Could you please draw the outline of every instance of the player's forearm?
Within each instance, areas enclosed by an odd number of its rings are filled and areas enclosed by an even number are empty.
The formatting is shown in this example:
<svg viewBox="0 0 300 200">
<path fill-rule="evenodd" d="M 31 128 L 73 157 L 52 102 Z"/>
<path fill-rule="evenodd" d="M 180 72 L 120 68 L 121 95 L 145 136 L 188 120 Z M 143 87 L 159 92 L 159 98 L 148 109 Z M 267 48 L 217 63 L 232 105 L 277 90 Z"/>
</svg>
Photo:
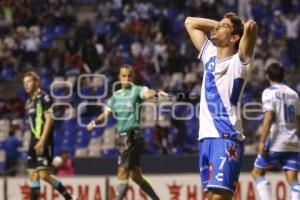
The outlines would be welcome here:
<svg viewBox="0 0 300 200">
<path fill-rule="evenodd" d="M 244 33 L 241 39 L 240 45 L 239 52 L 240 57 L 243 62 L 247 62 L 251 57 L 253 53 L 256 43 L 257 34 L 258 28 L 255 21 L 251 20 L 250 20 L 245 23 L 244 24 Z"/>
<path fill-rule="evenodd" d="M 214 27 L 218 25 L 219 22 L 217 21 L 205 18 L 187 17 L 185 21 L 185 26 L 188 31 L 194 29 L 202 31 L 205 33 L 210 32 Z"/>
<path fill-rule="evenodd" d="M 107 120 L 110 116 L 110 112 L 107 110 L 106 110 L 96 118 L 95 121 L 96 124 L 100 124 L 106 121 L 107 121 Z"/>
<path fill-rule="evenodd" d="M 268 136 L 270 132 L 270 129 L 272 124 L 272 120 L 268 119 L 264 119 L 263 128 L 262 134 L 259 141 L 261 143 L 265 143 L 266 139 Z"/>
</svg>

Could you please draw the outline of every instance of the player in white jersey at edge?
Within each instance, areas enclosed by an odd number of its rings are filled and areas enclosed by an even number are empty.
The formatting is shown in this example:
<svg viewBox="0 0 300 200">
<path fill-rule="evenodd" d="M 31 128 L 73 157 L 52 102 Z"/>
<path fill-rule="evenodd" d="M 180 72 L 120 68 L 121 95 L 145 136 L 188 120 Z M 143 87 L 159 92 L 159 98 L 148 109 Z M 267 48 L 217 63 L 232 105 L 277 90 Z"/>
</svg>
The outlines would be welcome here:
<svg viewBox="0 0 300 200">
<path fill-rule="evenodd" d="M 297 93 L 289 87 L 283 83 L 284 77 L 284 70 L 280 63 L 274 62 L 269 65 L 267 69 L 267 77 L 271 86 L 265 89 L 262 95 L 262 99 L 264 115 L 263 126 L 262 133 L 260 137 L 258 149 L 258 155 L 255 161 L 253 170 L 252 171 L 252 175 L 256 182 L 256 187 L 261 200 L 272 200 L 271 193 L 270 182 L 266 179 L 265 174 L 268 169 L 269 168 L 275 165 L 279 165 L 284 171 L 286 179 L 290 186 L 291 192 L 291 200 L 300 200 L 300 185 L 298 181 L 297 175 L 300 168 L 300 142 L 299 138 L 300 124 L 300 113 L 299 98 Z"/>
<path fill-rule="evenodd" d="M 199 133 L 200 149 L 199 155 L 200 173 L 202 186 L 207 195 L 209 200 L 231 200 L 239 177 L 241 164 L 241 158 L 243 154 L 243 143 L 244 137 L 239 110 L 239 100 L 250 70 L 250 62 L 253 58 L 253 54 L 256 41 L 257 31 L 257 24 L 252 20 L 243 23 L 240 17 L 234 13 L 226 13 L 221 21 L 217 21 L 204 18 L 186 17 L 185 24 L 188 33 L 194 45 L 200 53 L 198 58 L 204 63 L 204 74 L 201 95 L 199 123 L 200 123 Z M 209 32 L 211 37 L 206 36 Z"/>
</svg>

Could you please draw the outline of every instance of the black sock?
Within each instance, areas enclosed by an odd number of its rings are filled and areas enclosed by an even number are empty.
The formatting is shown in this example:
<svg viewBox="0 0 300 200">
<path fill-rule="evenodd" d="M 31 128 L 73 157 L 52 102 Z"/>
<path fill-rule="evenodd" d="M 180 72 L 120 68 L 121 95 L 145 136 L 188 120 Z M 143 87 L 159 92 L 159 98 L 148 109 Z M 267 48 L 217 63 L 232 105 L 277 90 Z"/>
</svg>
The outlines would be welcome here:
<svg viewBox="0 0 300 200">
<path fill-rule="evenodd" d="M 32 181 L 31 184 L 31 193 L 30 198 L 31 196 L 30 200 L 38 200 L 39 195 L 40 191 L 40 182 L 38 181 Z"/>
<path fill-rule="evenodd" d="M 71 195 L 67 192 L 66 188 L 64 187 L 60 181 L 56 180 L 53 184 L 54 188 L 63 196 L 64 196 L 66 200 L 70 200 L 72 199 Z"/>
<path fill-rule="evenodd" d="M 128 180 L 119 180 L 119 183 L 117 187 L 117 200 L 123 200 L 124 196 L 125 197 L 128 187 Z"/>
<path fill-rule="evenodd" d="M 143 177 L 143 179 L 139 182 L 137 182 L 137 183 L 144 192 L 154 200 L 159 200 L 159 198 L 153 189 L 150 183 Z"/>
</svg>

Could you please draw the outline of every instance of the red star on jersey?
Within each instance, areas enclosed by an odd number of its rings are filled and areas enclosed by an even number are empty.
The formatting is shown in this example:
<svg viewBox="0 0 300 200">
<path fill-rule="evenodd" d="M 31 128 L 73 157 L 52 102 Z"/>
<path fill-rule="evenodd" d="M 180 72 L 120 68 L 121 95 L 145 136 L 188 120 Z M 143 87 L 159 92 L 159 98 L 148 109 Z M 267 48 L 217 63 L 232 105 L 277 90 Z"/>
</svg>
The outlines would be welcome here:
<svg viewBox="0 0 300 200">
<path fill-rule="evenodd" d="M 237 157 L 236 153 L 238 151 L 231 146 L 226 150 L 226 151 L 229 156 L 229 160 L 233 159 L 237 159 L 236 155 Z"/>
</svg>

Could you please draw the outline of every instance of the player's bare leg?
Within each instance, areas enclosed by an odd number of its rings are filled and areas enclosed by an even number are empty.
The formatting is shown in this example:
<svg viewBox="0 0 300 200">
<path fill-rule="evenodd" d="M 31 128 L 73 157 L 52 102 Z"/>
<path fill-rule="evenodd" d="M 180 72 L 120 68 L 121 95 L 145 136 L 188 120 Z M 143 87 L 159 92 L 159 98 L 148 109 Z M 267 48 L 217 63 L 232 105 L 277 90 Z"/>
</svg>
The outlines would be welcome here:
<svg viewBox="0 0 300 200">
<path fill-rule="evenodd" d="M 118 170 L 118 183 L 119 181 L 117 188 L 117 200 L 121 200 L 125 197 L 128 187 L 129 170 L 123 167 L 119 167 Z"/>
<path fill-rule="evenodd" d="M 266 172 L 265 170 L 260 168 L 254 167 L 251 173 L 251 174 L 254 179 L 256 183 L 256 187 L 259 195 L 261 199 L 267 200 L 271 200 L 271 189 L 269 180 L 265 177 Z"/>
<path fill-rule="evenodd" d="M 140 167 L 136 167 L 131 170 L 130 171 L 130 176 L 134 182 L 138 184 L 142 190 L 154 200 L 159 200 L 159 198 L 157 194 L 156 194 L 148 180 L 142 175 L 142 172 Z"/>
<path fill-rule="evenodd" d="M 39 170 L 38 172 L 40 179 L 41 179 L 48 183 L 54 188 L 67 200 L 72 200 L 73 198 L 67 191 L 65 187 L 62 185 L 61 181 L 57 180 L 53 175 L 52 177 L 50 170 L 46 169 L 41 169 L 43 170 Z"/>
<path fill-rule="evenodd" d="M 300 200 L 300 184 L 298 180 L 298 172 L 293 170 L 285 170 L 285 173 L 286 179 L 290 186 L 291 192 L 291 200 Z"/>
<path fill-rule="evenodd" d="M 38 200 L 38 198 L 40 191 L 40 185 L 39 176 L 38 172 L 34 170 L 30 170 L 28 173 L 29 174 L 29 178 L 31 182 L 30 189 L 31 187 L 31 196 L 30 200 Z"/>
<path fill-rule="evenodd" d="M 229 191 L 216 189 L 211 189 L 213 190 L 207 193 L 208 199 L 209 200 L 232 200 L 232 198 L 233 194 Z"/>
</svg>

